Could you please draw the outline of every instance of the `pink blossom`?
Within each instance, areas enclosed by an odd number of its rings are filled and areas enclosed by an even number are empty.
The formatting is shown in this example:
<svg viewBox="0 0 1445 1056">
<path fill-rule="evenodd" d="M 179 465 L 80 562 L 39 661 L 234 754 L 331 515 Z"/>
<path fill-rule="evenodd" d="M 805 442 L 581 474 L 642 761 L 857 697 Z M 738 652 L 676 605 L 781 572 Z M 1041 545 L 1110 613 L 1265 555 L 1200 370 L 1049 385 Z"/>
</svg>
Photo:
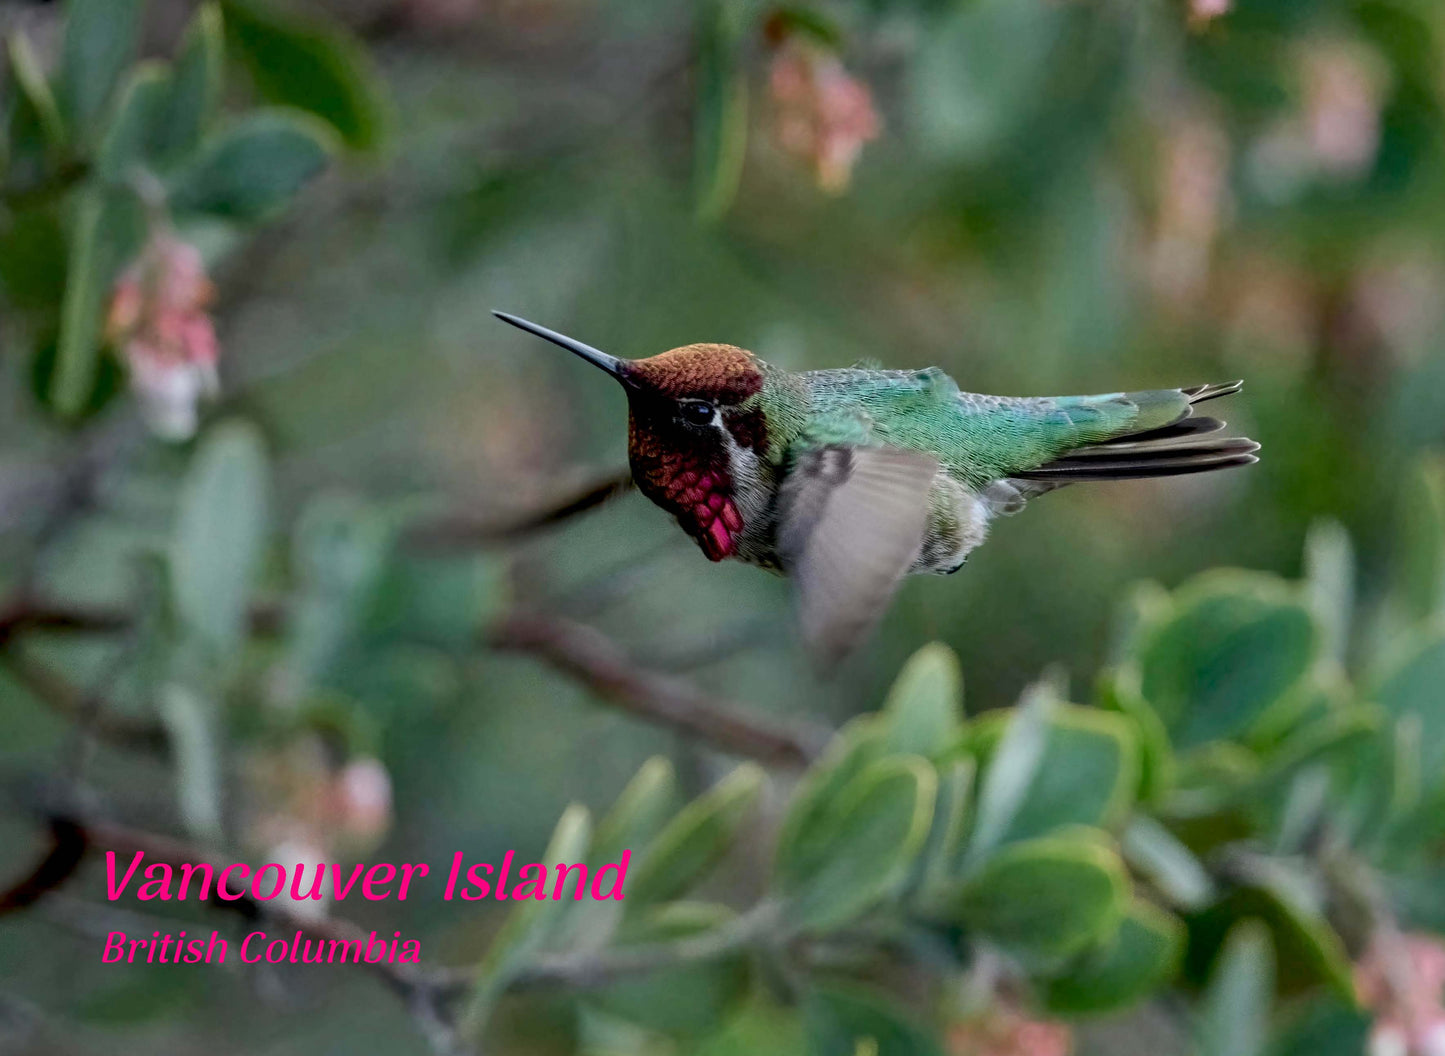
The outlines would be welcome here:
<svg viewBox="0 0 1445 1056">
<path fill-rule="evenodd" d="M 817 45 L 790 38 L 780 46 L 771 63 L 770 92 L 774 106 L 773 136 L 782 150 L 810 164 L 819 188 L 829 193 L 840 193 L 848 187 L 853 169 L 864 145 L 878 136 L 881 126 L 868 86 L 848 73 L 836 54 Z"/>
<path fill-rule="evenodd" d="M 317 734 L 299 736 L 281 748 L 255 753 L 245 771 L 249 804 L 248 841 L 260 847 L 290 844 L 319 848 L 326 853 L 372 849 L 387 833 L 392 823 L 392 785 L 386 766 L 374 756 L 355 756 L 348 759 L 338 758 L 337 749 Z"/>
<path fill-rule="evenodd" d="M 388 772 L 380 761 L 370 756 L 350 761 L 333 780 L 331 794 L 337 823 L 346 834 L 359 842 L 369 843 L 381 838 L 390 826 L 392 814 L 392 788 Z"/>
<path fill-rule="evenodd" d="M 953 1026 L 948 1033 L 947 1050 L 952 1056 L 1069 1056 L 1073 1049 L 1071 1032 L 1067 1026 L 1057 1022 L 1031 1019 L 1021 1012 L 1001 1004 L 990 1008 L 986 1013 Z"/>
<path fill-rule="evenodd" d="M 1201 28 L 1216 19 L 1228 13 L 1232 7 L 1232 0 L 1189 0 L 1189 23 L 1196 28 Z"/>
<path fill-rule="evenodd" d="M 1149 263 L 1154 285 L 1171 298 L 1182 303 L 1201 293 L 1208 278 L 1213 246 L 1226 203 L 1230 144 L 1216 121 L 1199 114 L 1179 122 L 1167 132 L 1164 142 L 1159 195 L 1159 217 Z"/>
<path fill-rule="evenodd" d="M 1249 153 L 1255 181 L 1267 196 L 1283 202 L 1314 182 L 1355 180 L 1367 174 L 1377 155 L 1381 136 L 1381 110 L 1387 84 L 1388 69 L 1375 52 L 1357 41 L 1324 38 L 1307 41 L 1298 48 L 1296 63 L 1301 105 L 1294 112 L 1277 120 L 1259 136 Z"/>
<path fill-rule="evenodd" d="M 1404 934 L 1381 930 L 1356 966 L 1355 979 L 1360 1003 L 1377 1014 L 1369 1044 L 1369 1056 L 1445 1056 L 1445 944 L 1435 937 L 1421 934 Z"/>
<path fill-rule="evenodd" d="M 1305 118 L 1310 145 L 1322 168 L 1331 173 L 1349 176 L 1359 174 L 1373 162 L 1379 145 L 1382 80 L 1379 61 L 1372 53 L 1351 42 L 1325 41 L 1310 46 L 1301 57 L 1305 97 Z"/>
<path fill-rule="evenodd" d="M 219 349 L 213 323 L 207 311 L 215 293 L 197 248 L 164 234 L 153 237 L 135 262 L 121 276 L 113 289 L 106 327 L 107 338 L 119 349 L 129 369 L 131 383 L 144 417 L 156 433 L 169 439 L 184 439 L 194 434 L 197 423 L 196 405 L 202 396 L 213 396 L 219 390 L 216 371 Z"/>
<path fill-rule="evenodd" d="M 1437 256 L 1424 247 L 1395 246 L 1380 248 L 1370 254 L 1354 279 L 1353 299 L 1364 323 L 1398 355 L 1408 358 L 1420 357 L 1431 348 L 1431 337 L 1445 319 L 1445 266 Z"/>
</svg>

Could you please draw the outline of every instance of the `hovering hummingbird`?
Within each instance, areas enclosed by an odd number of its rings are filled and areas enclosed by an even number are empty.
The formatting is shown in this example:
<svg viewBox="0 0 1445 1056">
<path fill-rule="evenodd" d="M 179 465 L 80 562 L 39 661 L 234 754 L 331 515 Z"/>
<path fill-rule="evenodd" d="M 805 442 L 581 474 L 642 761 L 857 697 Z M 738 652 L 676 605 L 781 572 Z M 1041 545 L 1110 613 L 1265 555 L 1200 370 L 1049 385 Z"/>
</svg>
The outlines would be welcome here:
<svg viewBox="0 0 1445 1056">
<path fill-rule="evenodd" d="M 994 516 L 1015 513 L 1036 495 L 1073 483 L 1198 473 L 1254 463 L 1260 445 L 1249 439 L 1213 437 L 1226 423 L 1194 412 L 1197 404 L 1240 391 L 1242 383 L 1084 396 L 1012 398 L 963 392 L 942 369 L 894 370 L 855 368 L 793 372 L 768 365 L 747 350 L 726 344 L 696 343 L 637 360 L 622 359 L 500 310 L 495 316 L 577 354 L 621 383 L 629 399 L 629 459 L 633 479 L 643 494 L 672 515 L 713 562 L 731 558 L 782 572 L 794 580 L 801 629 L 813 652 L 825 663 L 840 658 L 872 630 L 906 573 L 955 573 L 985 538 Z"/>
</svg>

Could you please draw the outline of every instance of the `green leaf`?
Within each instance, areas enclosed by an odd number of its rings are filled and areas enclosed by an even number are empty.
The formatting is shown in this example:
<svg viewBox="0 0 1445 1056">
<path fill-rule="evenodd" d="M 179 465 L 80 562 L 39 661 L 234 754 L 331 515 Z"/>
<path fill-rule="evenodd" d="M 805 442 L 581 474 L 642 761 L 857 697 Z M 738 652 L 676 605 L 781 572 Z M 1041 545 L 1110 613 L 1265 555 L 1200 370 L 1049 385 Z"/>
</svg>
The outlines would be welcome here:
<svg viewBox="0 0 1445 1056">
<path fill-rule="evenodd" d="M 962 726 L 963 678 L 956 654 L 942 643 L 932 643 L 919 650 L 910 658 L 893 684 L 882 710 L 887 727 L 888 750 L 902 754 L 916 754 L 930 759 L 954 742 Z"/>
<path fill-rule="evenodd" d="M 1417 716 L 1420 736 L 1418 744 L 1425 772 L 1437 776 L 1445 766 L 1445 682 L 1445 631 L 1433 631 L 1408 644 L 1374 681 L 1374 687 L 1368 696 L 1397 721 L 1409 715 Z"/>
<path fill-rule="evenodd" d="M 1034 777 L 1007 828 L 1004 841 L 1032 838 L 1069 824 L 1108 828 L 1120 823 L 1132 805 L 1139 780 L 1139 754 L 1129 721 L 1117 714 L 1069 705 L 1058 705 L 1049 718 L 1045 748 Z"/>
<path fill-rule="evenodd" d="M 139 39 L 145 0 L 69 0 L 64 41 L 60 65 L 58 98 L 61 110 L 82 142 L 94 142 L 100 130 L 101 120 L 123 73 L 133 60 Z"/>
<path fill-rule="evenodd" d="M 962 924 L 1027 960 L 1054 960 L 1068 957 L 1109 936 L 1118 925 L 1129 899 L 1128 879 L 1119 857 L 1097 840 L 1071 836 L 1055 836 L 1009 845 L 987 860 L 974 876 L 963 885 L 953 899 L 952 913 Z"/>
<path fill-rule="evenodd" d="M 1330 994 L 1308 1002 L 1283 1031 L 1277 1032 L 1275 1042 L 1269 1049 L 1270 1056 L 1358 1056 L 1369 1051 L 1369 1038 L 1374 1019 L 1369 1011 L 1351 1006 Z"/>
<path fill-rule="evenodd" d="M 97 379 L 97 364 L 104 308 L 116 278 L 141 247 L 145 230 L 145 215 L 141 203 L 128 188 L 94 186 L 81 193 L 69 238 L 66 286 L 62 304 L 56 366 L 51 380 L 50 399 L 58 414 L 74 418 L 91 402 Z"/>
<path fill-rule="evenodd" d="M 1177 918 L 1137 899 L 1130 907 L 1114 936 L 1084 954 L 1061 976 L 1048 980 L 1042 987 L 1043 1000 L 1050 1011 L 1070 1015 L 1110 1012 L 1125 1008 L 1147 997 L 1168 980 L 1176 969 L 1183 948 L 1184 926 Z"/>
<path fill-rule="evenodd" d="M 137 65 L 128 77 L 114 116 L 107 126 L 96 156 L 96 173 L 103 179 L 120 183 L 127 179 L 133 166 L 150 156 L 164 117 L 164 109 L 172 92 L 171 75 L 164 63 L 146 62 Z"/>
<path fill-rule="evenodd" d="M 224 42 L 221 10 L 216 2 L 206 2 L 198 8 L 185 32 L 175 64 L 171 90 L 165 102 L 155 141 L 155 154 L 161 161 L 174 161 L 199 148 L 206 129 L 213 120 L 219 107 L 224 71 Z"/>
<path fill-rule="evenodd" d="M 1430 455 L 1421 458 L 1400 491 L 1402 497 L 1401 536 L 1397 551 L 1401 556 L 1394 571 L 1392 597 L 1408 616 L 1420 623 L 1445 611 L 1445 456 Z"/>
<path fill-rule="evenodd" d="M 266 101 L 307 111 L 331 126 L 349 148 L 360 151 L 378 150 L 385 138 L 388 111 L 381 83 L 362 45 L 339 25 L 310 19 L 303 20 L 256 0 L 222 0 L 227 41 L 249 73 L 257 90 Z"/>
<path fill-rule="evenodd" d="M 1292 890 L 1291 884 L 1277 878 L 1261 879 L 1256 884 L 1233 889 L 1203 913 L 1188 918 L 1190 938 L 1184 966 L 1192 978 L 1200 980 L 1238 922 L 1249 919 L 1263 923 L 1269 930 L 1274 948 L 1278 953 L 1278 984 L 1281 994 L 1294 995 L 1326 985 L 1347 1000 L 1353 993 L 1352 967 L 1343 943 L 1321 912 Z"/>
<path fill-rule="evenodd" d="M 711 789 L 684 808 L 652 842 L 643 853 L 627 891 L 626 908 L 630 913 L 650 903 L 674 898 L 698 881 L 728 850 L 765 781 L 765 774 L 756 764 L 741 765 Z"/>
<path fill-rule="evenodd" d="M 1212 975 L 1204 999 L 1199 1028 L 1198 1056 L 1264 1056 L 1268 1042 L 1271 1001 L 1274 990 L 1274 953 L 1268 930 L 1259 921 L 1245 921 L 1230 931 Z"/>
<path fill-rule="evenodd" d="M 281 209 L 310 180 L 321 172 L 330 159 L 330 146 L 324 129 L 301 115 L 275 111 L 257 111 L 237 121 L 208 144 L 197 159 L 174 177 L 171 201 L 176 212 L 208 213 L 228 219 L 249 220 L 261 219 Z"/>
<path fill-rule="evenodd" d="M 1321 520 L 1312 525 L 1306 538 L 1305 561 L 1306 601 L 1317 624 L 1321 628 L 1323 653 L 1341 665 L 1345 662 L 1355 601 L 1354 580 L 1354 555 L 1349 533 L 1336 520 Z"/>
<path fill-rule="evenodd" d="M 1096 682 L 1096 701 L 1099 707 L 1126 715 L 1133 725 L 1135 742 L 1138 748 L 1139 772 L 1138 801 L 1154 806 L 1163 803 L 1171 790 L 1175 777 L 1175 758 L 1167 729 L 1158 714 L 1144 699 L 1139 689 L 1139 672 L 1133 663 L 1101 673 Z"/>
<path fill-rule="evenodd" d="M 842 790 L 871 763 L 884 755 L 887 728 L 878 715 L 862 715 L 847 723 L 835 737 L 823 757 L 810 768 L 794 792 L 788 812 L 779 831 L 777 858 L 780 875 L 803 875 L 821 868 L 837 819 L 837 807 Z"/>
<path fill-rule="evenodd" d="M 394 550 L 374 591 L 364 625 L 369 637 L 420 642 L 460 653 L 473 647 L 480 633 L 506 600 L 505 567 L 493 555 L 479 552 L 429 552 L 400 548 Z"/>
<path fill-rule="evenodd" d="M 17 210 L 0 219 L 0 282 L 7 305 L 12 308 L 50 316 L 63 298 L 66 280 L 66 236 L 60 220 L 60 210 L 52 205 Z M 38 391 L 44 396 L 51 390 L 48 383 Z"/>
<path fill-rule="evenodd" d="M 1317 634 L 1308 608 L 1274 577 L 1227 572 L 1204 575 L 1177 592 L 1177 615 L 1151 634 L 1141 654 L 1142 694 L 1165 720 L 1176 746 L 1187 749 L 1212 740 L 1243 737 L 1273 709 L 1282 706 L 1312 667 L 1317 651 Z"/>
<path fill-rule="evenodd" d="M 826 843 L 805 870 L 790 869 L 787 860 L 779 860 L 781 890 L 791 899 L 789 915 L 801 929 L 820 931 L 840 926 L 885 897 L 900 884 L 928 834 L 938 778 L 925 760 L 917 757 L 889 757 L 871 765 L 842 789 Z"/>
<path fill-rule="evenodd" d="M 359 622 L 382 575 L 395 536 L 388 519 L 373 512 L 352 497 L 323 493 L 305 505 L 293 529 L 290 556 L 296 584 L 293 603 L 286 627 L 285 653 L 275 687 L 280 699 L 297 700 L 328 679 L 358 635 Z"/>
<path fill-rule="evenodd" d="M 177 519 L 171 549 L 171 588 L 176 612 L 183 625 L 212 650 L 215 658 L 228 658 L 244 636 L 252 587 L 264 551 L 268 521 L 269 467 L 262 439 L 256 428 L 240 420 L 220 423 L 202 437 L 180 491 Z"/>
<path fill-rule="evenodd" d="M 1269 754 L 1267 771 L 1260 780 L 1264 783 L 1279 784 L 1291 780 L 1302 768 L 1333 759 L 1348 760 L 1380 731 L 1380 719 L 1376 710 L 1353 704 L 1341 707 L 1332 707 L 1317 718 L 1301 724 Z"/>
<path fill-rule="evenodd" d="M 606 1012 L 658 1032 L 681 1037 L 697 1037 L 717 1031 L 748 995 L 751 970 L 746 952 L 735 950 L 712 958 L 690 961 L 661 972 L 616 983 L 587 994 L 585 1000 Z M 677 902 L 651 908 L 629 923 L 618 937 L 617 946 L 657 943 L 702 936 L 727 926 L 736 916 L 728 907 L 708 903 Z"/>
<path fill-rule="evenodd" d="M 461 1036 L 474 1045 L 479 1040 L 497 1000 L 528 962 L 547 942 L 557 921 L 574 900 L 564 890 L 562 899 L 531 899 L 516 903 L 479 964 L 474 983 L 459 1024 Z M 585 807 L 573 803 L 562 814 L 543 857 L 546 875 L 553 876 L 558 863 L 572 864 L 584 861 L 591 830 L 590 814 Z"/>
<path fill-rule="evenodd" d="M 699 18 L 699 38 L 697 50 L 698 83 L 694 137 L 696 214 L 704 222 L 716 221 L 728 211 L 737 191 L 746 154 L 748 97 L 747 80 L 739 57 L 744 31 L 744 5 L 727 0 L 713 0 L 703 5 Z"/>
<path fill-rule="evenodd" d="M 810 1056 L 942 1056 L 943 1050 L 939 1042 L 913 1024 L 913 1017 L 882 996 L 857 986 L 832 984 L 816 986 L 808 993 L 803 1004 L 803 1014 L 808 1036 L 808 1052 Z"/>
<path fill-rule="evenodd" d="M 959 754 L 939 761 L 939 786 L 931 829 L 920 856 L 921 872 L 918 878 L 926 901 L 932 901 L 935 895 L 949 884 L 961 865 L 977 766 L 976 760 L 969 755 Z"/>
<path fill-rule="evenodd" d="M 1122 847 L 1126 859 L 1131 866 L 1149 880 L 1174 906 L 1186 910 L 1201 909 L 1215 898 L 1214 885 L 1208 872 L 1192 851 L 1158 822 L 1144 814 L 1133 818 L 1123 834 Z"/>
<path fill-rule="evenodd" d="M 38 59 L 27 37 L 18 31 L 7 39 L 7 67 L 0 93 L 0 103 L 4 103 L 4 136 L 0 140 L 0 159 L 7 182 L 16 186 L 33 186 L 43 181 L 51 161 L 61 152 L 66 140 L 64 122 Z"/>
<path fill-rule="evenodd" d="M 29 376 L 30 390 L 38 405 L 47 407 L 59 351 L 55 335 L 46 335 L 43 331 L 31 356 Z M 76 418 L 86 419 L 98 413 L 123 390 L 125 383 L 124 370 L 120 362 L 113 356 L 101 356 L 99 360 L 96 380 L 89 397 Z M 62 273 L 60 293 L 62 297 L 64 277 Z"/>
<path fill-rule="evenodd" d="M 1111 625 L 1109 654 L 1111 665 L 1126 666 L 1135 662 L 1149 632 L 1164 623 L 1174 611 L 1174 600 L 1161 585 L 1153 581 L 1142 581 L 1132 585 L 1117 608 Z"/>
<path fill-rule="evenodd" d="M 222 840 L 221 766 L 214 704 L 178 683 L 169 683 L 162 688 L 159 700 L 160 715 L 167 731 L 176 766 L 177 800 L 181 819 L 191 837 L 215 845 Z"/>
<path fill-rule="evenodd" d="M 589 862 L 608 862 L 616 860 L 625 849 L 640 853 L 659 833 L 666 821 L 675 792 L 676 784 L 673 765 L 665 756 L 654 756 L 646 761 L 619 795 L 612 808 L 599 824 L 589 855 Z"/>
<path fill-rule="evenodd" d="M 1029 689 L 1010 715 L 1002 738 L 983 771 L 973 832 L 963 865 L 964 870 L 977 868 L 1003 840 L 1038 773 L 1049 740 L 1051 719 L 1058 703 L 1052 687 L 1040 682 Z"/>
</svg>

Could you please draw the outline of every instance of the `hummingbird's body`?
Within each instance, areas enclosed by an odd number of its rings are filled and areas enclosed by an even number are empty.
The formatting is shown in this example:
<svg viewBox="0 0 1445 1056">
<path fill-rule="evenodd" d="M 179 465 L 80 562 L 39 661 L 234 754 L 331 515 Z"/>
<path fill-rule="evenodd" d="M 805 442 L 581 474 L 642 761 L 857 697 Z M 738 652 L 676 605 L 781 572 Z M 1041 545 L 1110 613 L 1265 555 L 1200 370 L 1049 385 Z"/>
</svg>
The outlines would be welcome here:
<svg viewBox="0 0 1445 1056">
<path fill-rule="evenodd" d="M 1076 397 L 1011 398 L 965 393 L 939 368 L 907 371 L 858 368 L 797 372 L 771 367 L 743 349 L 717 344 L 690 345 L 641 360 L 621 360 L 501 312 L 504 320 L 561 344 L 614 375 L 629 392 L 629 456 L 634 479 L 644 495 L 674 515 L 711 560 L 736 559 L 784 572 L 797 579 L 802 621 L 811 643 L 828 653 L 842 653 L 868 630 L 906 572 L 955 572 L 985 537 L 993 517 L 1018 511 L 1030 497 L 1069 483 L 1198 472 L 1253 462 L 1258 445 L 1246 439 L 1198 438 L 1222 428 L 1223 422 L 1191 414 L 1194 404 L 1239 390 L 1237 384 Z"/>
</svg>

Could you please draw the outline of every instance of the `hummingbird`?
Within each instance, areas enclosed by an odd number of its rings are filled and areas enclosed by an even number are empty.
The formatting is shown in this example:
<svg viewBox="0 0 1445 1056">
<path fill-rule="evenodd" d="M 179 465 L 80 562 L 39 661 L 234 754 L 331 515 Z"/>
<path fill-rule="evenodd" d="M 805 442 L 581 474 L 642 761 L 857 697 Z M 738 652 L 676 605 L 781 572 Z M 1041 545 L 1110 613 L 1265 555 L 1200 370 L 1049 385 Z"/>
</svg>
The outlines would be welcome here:
<svg viewBox="0 0 1445 1056">
<path fill-rule="evenodd" d="M 1007 397 L 966 392 L 940 367 L 906 370 L 857 367 L 796 372 L 769 365 L 751 352 L 729 344 L 694 343 L 640 359 L 622 359 L 517 316 L 496 310 L 497 318 L 561 346 L 614 378 L 625 389 L 629 407 L 628 451 L 632 479 L 643 495 L 672 515 L 711 561 L 737 560 L 782 573 L 792 579 L 802 636 L 821 664 L 839 661 L 872 631 L 907 573 L 955 573 L 984 540 L 995 517 L 1016 513 L 1032 498 L 1065 485 L 1207 472 L 1255 463 L 1260 444 L 1243 437 L 1219 437 L 1224 421 L 1195 412 L 1199 404 L 1239 392 L 1242 381 L 1182 388 L 1061 397 Z"/>
</svg>

